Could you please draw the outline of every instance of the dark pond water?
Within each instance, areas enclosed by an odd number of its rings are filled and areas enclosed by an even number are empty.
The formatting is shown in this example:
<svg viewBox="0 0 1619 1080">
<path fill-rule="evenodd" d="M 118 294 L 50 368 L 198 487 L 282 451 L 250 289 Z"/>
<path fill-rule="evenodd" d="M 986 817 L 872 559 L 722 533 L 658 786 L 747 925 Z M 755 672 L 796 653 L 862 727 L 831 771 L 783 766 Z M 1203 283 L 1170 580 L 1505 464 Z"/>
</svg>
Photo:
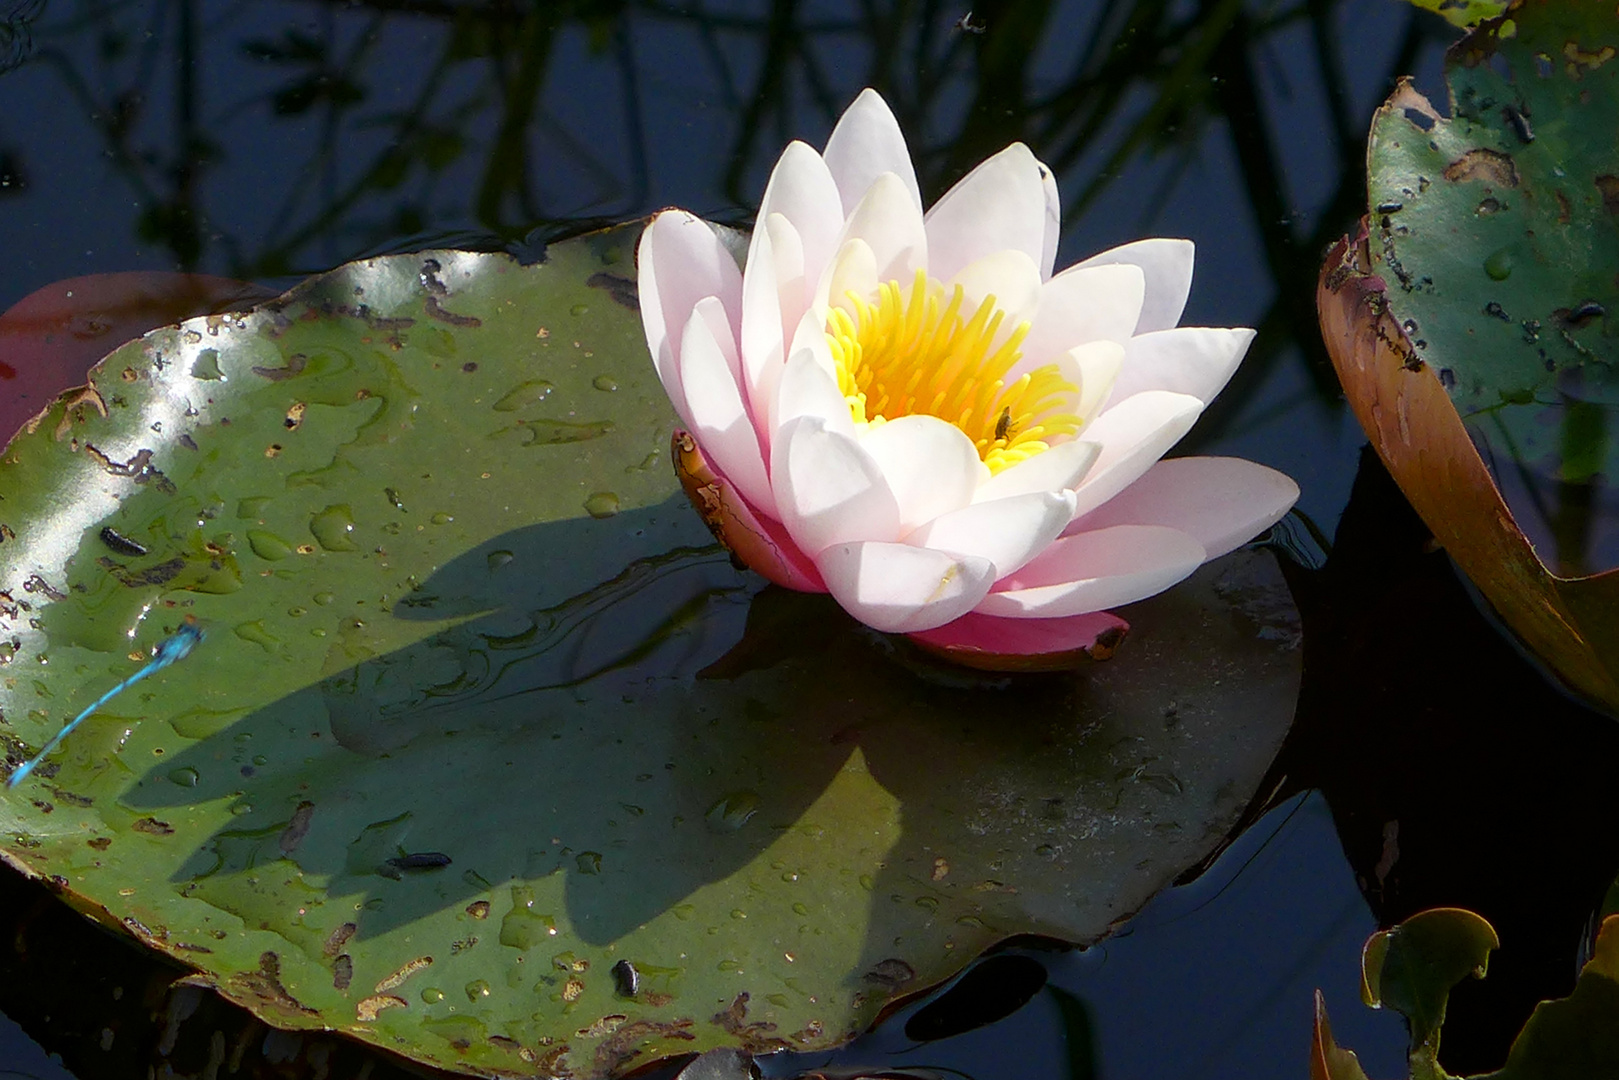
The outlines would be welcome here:
<svg viewBox="0 0 1619 1080">
<path fill-rule="evenodd" d="M 1297 521 L 1287 531 L 1301 563 L 1289 572 L 1305 622 L 1306 682 L 1297 722 L 1248 829 L 1201 878 L 1160 896 L 1104 945 L 1077 953 L 1013 948 L 958 1015 L 919 1040 L 908 1009 L 838 1055 L 766 1063 L 767 1070 L 920 1069 L 972 1077 L 1303 1077 L 1315 988 L 1323 990 L 1339 1037 L 1375 1076 L 1402 1072 L 1403 1023 L 1359 1005 L 1359 947 L 1372 930 L 1429 905 L 1458 903 L 1491 917 L 1505 942 L 1488 980 L 1457 993 L 1445 1045 L 1450 1067 L 1493 1067 L 1535 1000 L 1570 989 L 1590 917 L 1619 861 L 1598 765 L 1615 750 L 1611 724 L 1562 699 L 1495 631 L 1372 458 L 1339 395 L 1316 333 L 1312 294 L 1320 252 L 1364 209 L 1363 143 L 1370 112 L 1403 72 L 1437 95 L 1447 27 L 1391 0 L 1236 1 L 1008 0 L 973 7 L 926 0 L 580 0 L 269 2 L 10 0 L 0 8 L 0 308 L 59 278 L 121 269 L 196 269 L 279 286 L 362 255 L 443 246 L 533 251 L 548 239 L 673 205 L 743 225 L 782 143 L 797 136 L 817 145 L 861 86 L 879 87 L 902 118 L 929 201 L 986 155 L 1019 138 L 1056 169 L 1066 206 L 1059 265 L 1144 234 L 1194 238 L 1199 266 L 1185 323 L 1259 327 L 1250 359 L 1183 449 L 1243 455 L 1293 474 L 1327 550 Z M 19 981 L 22 962 L 2 959 L 0 1076 L 118 1076 L 72 991 Z M 38 921 L 39 898 L 8 884 L 19 941 Z M 73 947 L 114 954 L 122 945 L 97 935 Z"/>
</svg>

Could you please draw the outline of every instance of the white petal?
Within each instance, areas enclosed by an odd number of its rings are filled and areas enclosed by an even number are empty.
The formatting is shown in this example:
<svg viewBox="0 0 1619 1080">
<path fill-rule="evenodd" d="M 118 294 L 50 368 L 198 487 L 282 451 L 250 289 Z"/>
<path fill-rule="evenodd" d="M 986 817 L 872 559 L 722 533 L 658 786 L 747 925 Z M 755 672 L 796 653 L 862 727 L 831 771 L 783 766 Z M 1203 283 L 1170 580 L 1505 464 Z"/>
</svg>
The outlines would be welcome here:
<svg viewBox="0 0 1619 1080">
<path fill-rule="evenodd" d="M 695 438 L 713 468 L 734 484 L 748 501 L 758 507 L 771 507 L 773 499 L 754 426 L 743 404 L 741 392 L 725 354 L 725 344 L 716 339 L 708 319 L 699 317 L 689 320 L 683 338 L 679 364 Z M 718 303 L 707 299 L 698 305 L 699 314 L 705 304 Z"/>
<path fill-rule="evenodd" d="M 970 557 L 958 558 L 943 552 L 896 543 L 867 542 L 838 544 L 821 551 L 815 562 L 831 594 L 853 617 L 878 630 L 893 633 L 922 631 L 944 625 L 969 612 L 984 596 L 994 580 L 994 569 L 987 560 Z"/>
<path fill-rule="evenodd" d="M 1034 493 L 978 503 L 939 517 L 906 536 L 905 543 L 986 559 L 994 565 L 997 577 L 1003 577 L 1020 569 L 1060 535 L 1072 516 L 1074 497 L 1070 491 Z"/>
<path fill-rule="evenodd" d="M 1078 487 L 1096 460 L 1101 450 L 1101 445 L 1088 441 L 1072 441 L 1056 445 L 1041 453 L 1002 470 L 980 485 L 974 495 L 974 502 L 992 501 L 1026 493 L 1061 491 Z"/>
<path fill-rule="evenodd" d="M 1141 268 L 1145 277 L 1145 297 L 1135 333 L 1141 334 L 1173 327 L 1178 323 L 1190 291 L 1194 258 L 1194 244 L 1188 239 L 1150 238 L 1122 245 L 1094 256 L 1076 265 L 1083 267 L 1117 264 L 1132 264 Z"/>
<path fill-rule="evenodd" d="M 915 270 L 929 268 L 928 241 L 921 214 L 899 177 L 892 173 L 883 173 L 875 179 L 846 222 L 839 243 L 839 252 L 848 240 L 857 238 L 865 241 L 873 252 L 878 281 L 897 280 L 908 287 Z"/>
<path fill-rule="evenodd" d="M 1144 334 L 1132 339 L 1126 346 L 1125 362 L 1114 388 L 1113 399 L 1118 400 L 1146 390 L 1167 390 L 1191 395 L 1207 403 L 1215 397 L 1234 373 L 1255 335 L 1251 329 L 1184 327 Z"/>
<path fill-rule="evenodd" d="M 1056 365 L 1064 378 L 1077 387 L 1079 392 L 1071 407 L 1087 426 L 1108 399 L 1124 361 L 1125 349 L 1114 342 L 1104 340 L 1077 347 L 1055 358 Z"/>
<path fill-rule="evenodd" d="M 1031 618 L 1062 617 L 1107 609 L 1151 596 L 1188 576 L 1205 558 L 1204 549 L 1193 537 L 1170 528 L 1129 525 L 1082 533 L 1057 540 L 1009 581 L 1003 579 L 976 609 L 984 614 Z"/>
<path fill-rule="evenodd" d="M 862 540 L 893 540 L 899 535 L 898 508 L 875 461 L 853 439 L 831 430 L 818 418 L 806 416 L 789 421 L 777 432 L 772 448 L 771 474 L 778 516 L 795 543 L 812 557 L 830 545 Z"/>
<path fill-rule="evenodd" d="M 933 205 L 926 217 L 930 273 L 945 281 L 973 262 L 1007 248 L 1027 254 L 1038 275 L 1044 256 L 1047 210 L 1046 192 L 1042 172 L 1047 172 L 1023 143 L 1015 143 L 976 166 Z"/>
<path fill-rule="evenodd" d="M 880 95 L 868 88 L 861 93 L 843 114 L 828 141 L 823 156 L 840 193 L 845 216 L 851 214 L 878 176 L 886 172 L 894 173 L 904 184 L 918 213 L 923 209 L 920 194 L 903 134 L 892 112 Z"/>
<path fill-rule="evenodd" d="M 784 331 L 774 246 L 767 228 L 756 228 L 752 238 L 749 259 L 743 274 L 743 304 L 740 338 L 742 364 L 750 414 L 757 418 L 760 429 L 767 429 L 769 394 L 779 382 L 781 368 L 784 363 Z"/>
<path fill-rule="evenodd" d="M 1044 234 L 1040 267 L 1043 280 L 1051 278 L 1060 241 L 1061 211 L 1060 196 L 1053 172 L 1042 162 L 1040 168 L 1045 204 Z"/>
<path fill-rule="evenodd" d="M 860 445 L 877 463 L 899 506 L 901 535 L 938 516 L 969 505 L 977 485 L 981 461 L 972 442 L 960 429 L 938 418 L 918 413 L 866 428 L 859 436 Z"/>
<path fill-rule="evenodd" d="M 970 316 L 984 300 L 993 296 L 997 306 L 1006 314 L 1000 336 L 1006 336 L 1018 323 L 1035 319 L 1042 292 L 1042 285 L 1037 264 L 1023 252 L 1007 249 L 989 254 L 960 269 L 946 284 L 947 289 L 959 284 L 963 290 L 963 313 Z"/>
<path fill-rule="evenodd" d="M 788 145 L 778 160 L 762 197 L 757 220 L 764 223 L 773 214 L 779 214 L 792 226 L 802 242 L 804 265 L 811 281 L 815 280 L 833 253 L 845 216 L 837 186 L 828 167 L 820 155 L 805 143 L 794 141 Z"/>
<path fill-rule="evenodd" d="M 798 232 L 787 219 L 780 215 L 772 214 L 764 219 L 774 260 L 784 335 L 789 334 L 814 300 L 814 289 L 825 266 L 818 266 L 812 275 L 806 264 L 803 244 Z"/>
<path fill-rule="evenodd" d="M 813 417 L 830 429 L 851 440 L 855 438 L 855 430 L 848 403 L 824 365 L 810 348 L 798 348 L 783 369 L 778 388 L 772 423 L 772 448 L 780 433 L 789 423 L 802 417 Z"/>
<path fill-rule="evenodd" d="M 700 219 L 683 211 L 669 211 L 656 215 L 644 231 L 638 246 L 638 283 L 643 326 L 659 377 L 676 409 L 686 419 L 684 394 L 680 385 L 677 363 L 678 345 L 688 319 L 699 298 L 717 296 L 732 319 L 732 335 L 736 332 L 741 300 L 741 274 L 732 255 L 712 229 Z"/>
<path fill-rule="evenodd" d="M 1078 504 L 1075 514 L 1082 515 L 1103 504 L 1139 477 L 1188 431 L 1202 411 L 1202 402 L 1190 396 L 1162 391 L 1149 391 L 1125 399 L 1104 411 L 1084 429 L 1084 439 L 1101 443 L 1102 450 L 1094 466 L 1077 490 Z"/>
<path fill-rule="evenodd" d="M 876 257 L 866 240 L 857 237 L 847 240 L 842 244 L 833 260 L 823 272 L 812 309 L 827 309 L 838 306 L 852 314 L 855 309 L 848 294 L 868 300 L 874 295 L 879 283 Z M 824 334 L 824 323 L 819 328 Z"/>
<path fill-rule="evenodd" d="M 740 388 L 744 383 L 740 357 L 729 314 L 716 296 L 700 299 L 694 306 L 692 316 L 687 325 L 688 332 L 692 322 L 701 321 L 705 324 L 724 360 L 727 370 L 735 385 Z"/>
<path fill-rule="evenodd" d="M 1030 331 L 1022 346 L 1023 358 L 1016 372 L 1048 362 L 1055 356 L 1083 344 L 1102 339 L 1127 345 L 1138 321 L 1145 285 L 1140 268 L 1129 265 L 1071 268 L 1045 282 Z"/>
<path fill-rule="evenodd" d="M 1298 484 L 1280 472 L 1242 459 L 1222 457 L 1188 457 L 1160 461 L 1113 499 L 1073 523 L 1075 530 L 1093 530 L 1119 525 L 1153 525 L 1170 527 L 1191 535 L 1204 547 L 1210 560 L 1231 551 L 1276 523 L 1299 497 Z"/>
</svg>

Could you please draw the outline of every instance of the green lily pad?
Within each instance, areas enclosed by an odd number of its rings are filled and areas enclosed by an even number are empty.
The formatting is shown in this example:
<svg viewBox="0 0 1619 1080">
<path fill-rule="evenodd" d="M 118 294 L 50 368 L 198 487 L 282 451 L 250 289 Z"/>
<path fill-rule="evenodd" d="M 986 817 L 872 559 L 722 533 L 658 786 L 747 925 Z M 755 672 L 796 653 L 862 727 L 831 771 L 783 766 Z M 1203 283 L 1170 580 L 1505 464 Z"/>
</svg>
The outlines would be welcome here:
<svg viewBox="0 0 1619 1080">
<path fill-rule="evenodd" d="M 186 616 L 207 633 L 191 655 L 112 700 L 18 788 L 0 793 L 0 855 L 88 912 L 197 969 L 196 978 L 282 1028 L 331 1028 L 422 1062 L 475 1073 L 607 1077 L 661 1056 L 723 1047 L 824 1049 L 854 1036 L 894 999 L 948 979 L 991 943 L 1023 933 L 1090 942 L 1219 845 L 1268 765 L 1290 721 L 1299 675 L 1296 617 L 1269 553 L 1240 551 L 1127 614 L 1135 629 L 1115 659 L 1072 676 L 1017 681 L 964 675 L 852 623 L 828 598 L 784 593 L 733 567 L 681 495 L 666 453 L 675 421 L 644 351 L 633 284 L 634 226 L 554 245 L 541 265 L 455 251 L 383 258 L 345 266 L 251 312 L 197 319 L 119 349 L 6 449 L 0 469 L 0 737 L 12 767 L 139 663 Z"/>
<path fill-rule="evenodd" d="M 1401 1011 L 1411 1023 L 1410 1076 L 1416 1080 L 1451 1080 L 1438 1061 L 1440 1028 L 1449 991 L 1466 976 L 1483 977 L 1489 952 L 1499 945 L 1493 928 L 1481 916 L 1459 909 L 1437 909 L 1420 913 L 1369 940 L 1363 956 L 1363 978 L 1370 1004 L 1387 1004 Z M 1619 1067 L 1619 916 L 1609 916 L 1601 922 L 1590 960 L 1585 963 L 1572 993 L 1565 998 L 1540 1002 L 1513 1043 L 1503 1067 L 1476 1080 L 1572 1080 L 1615 1075 Z M 1354 1054 L 1337 1046 L 1318 991 L 1312 1057 L 1312 1080 L 1367 1080 Z"/>
<path fill-rule="evenodd" d="M 1473 27 L 1484 21 L 1499 16 L 1510 7 L 1510 0 L 1409 0 L 1414 6 L 1439 14 L 1455 25 L 1461 27 Z"/>
<path fill-rule="evenodd" d="M 1363 1000 L 1373 1007 L 1392 1007 L 1408 1018 L 1414 1051 L 1436 1059 L 1450 990 L 1465 977 L 1483 978 L 1487 972 L 1489 955 L 1500 943 L 1491 925 L 1478 915 L 1460 908 L 1439 908 L 1421 912 L 1393 928 L 1373 934 L 1363 948 Z"/>
<path fill-rule="evenodd" d="M 1436 372 L 1506 490 L 1516 518 L 1544 550 L 1543 558 L 1569 576 L 1605 569 L 1616 543 L 1589 519 L 1604 495 L 1590 485 L 1619 478 L 1619 380 L 1614 367 L 1619 351 L 1619 143 L 1596 135 L 1619 123 L 1619 24 L 1609 9 L 1577 3 L 1524 6 L 1454 46 L 1447 59 L 1452 115 L 1443 117 L 1406 83 L 1376 115 L 1368 149 L 1373 266 L 1388 284 L 1387 305 L 1403 328 L 1411 364 L 1426 363 Z"/>
</svg>

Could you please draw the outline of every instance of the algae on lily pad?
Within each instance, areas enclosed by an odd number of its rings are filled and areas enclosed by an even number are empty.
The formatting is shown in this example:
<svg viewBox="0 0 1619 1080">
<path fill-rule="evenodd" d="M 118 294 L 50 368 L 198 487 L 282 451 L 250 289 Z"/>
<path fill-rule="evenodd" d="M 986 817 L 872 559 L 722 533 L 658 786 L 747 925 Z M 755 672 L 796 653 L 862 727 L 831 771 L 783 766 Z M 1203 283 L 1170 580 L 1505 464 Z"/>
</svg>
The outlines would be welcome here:
<svg viewBox="0 0 1619 1080">
<path fill-rule="evenodd" d="M 632 226 L 553 245 L 537 266 L 498 255 L 440 252 L 368 260 L 335 270 L 252 312 L 197 319 L 123 347 L 6 448 L 0 471 L 0 738 L 13 768 L 190 616 L 207 632 L 195 652 L 111 701 L 17 788 L 0 793 L 0 855 L 86 911 L 197 969 L 196 978 L 283 1028 L 330 1028 L 433 1066 L 484 1074 L 608 1077 L 658 1057 L 719 1047 L 824 1049 L 853 1037 L 894 998 L 940 984 L 994 942 L 1022 933 L 1089 942 L 1215 848 L 1239 815 L 1288 728 L 1299 677 L 1295 616 L 1269 553 L 1240 551 L 1127 614 L 1135 629 L 1115 659 L 1071 675 L 1018 681 L 961 674 L 853 623 L 826 597 L 783 593 L 734 568 L 682 497 L 666 453 L 674 421 L 646 354 L 635 305 Z"/>
</svg>

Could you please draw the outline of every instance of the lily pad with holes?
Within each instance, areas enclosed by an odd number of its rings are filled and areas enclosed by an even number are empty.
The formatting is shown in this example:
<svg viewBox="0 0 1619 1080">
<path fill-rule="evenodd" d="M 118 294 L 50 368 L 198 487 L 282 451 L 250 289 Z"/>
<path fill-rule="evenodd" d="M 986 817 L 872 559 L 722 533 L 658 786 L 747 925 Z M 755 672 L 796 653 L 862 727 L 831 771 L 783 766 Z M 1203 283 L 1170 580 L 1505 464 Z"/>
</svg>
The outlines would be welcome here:
<svg viewBox="0 0 1619 1080">
<path fill-rule="evenodd" d="M 1368 149 L 1369 209 L 1363 238 L 1347 240 L 1326 259 L 1318 299 L 1324 335 L 1350 402 L 1382 457 L 1428 525 L 1518 635 L 1579 693 L 1613 711 L 1619 706 L 1619 376 L 1619 145 L 1591 134 L 1619 123 L 1619 19 L 1612 9 L 1580 4 L 1521 5 L 1472 33 L 1448 52 L 1449 116 L 1403 82 L 1375 116 Z"/>
<path fill-rule="evenodd" d="M 685 501 L 666 455 L 674 420 L 644 351 L 633 283 L 634 225 L 554 245 L 542 264 L 447 251 L 346 265 L 250 312 L 196 319 L 119 349 L 8 446 L 0 463 L 0 738 L 13 768 L 190 616 L 207 635 L 193 653 L 111 701 L 17 788 L 0 793 L 0 855 L 87 912 L 197 969 L 195 978 L 282 1028 L 330 1028 L 425 1063 L 474 1073 L 608 1077 L 657 1058 L 723 1046 L 826 1048 L 858 1034 L 891 1000 L 945 981 L 992 943 L 1020 933 L 1089 942 L 1219 845 L 1253 792 L 1289 724 L 1299 679 L 1296 616 L 1268 552 L 1240 551 L 1127 614 L 1134 631 L 1113 660 L 1062 676 L 994 679 L 962 673 L 852 623 L 828 598 L 781 592 L 734 568 Z"/>
</svg>

